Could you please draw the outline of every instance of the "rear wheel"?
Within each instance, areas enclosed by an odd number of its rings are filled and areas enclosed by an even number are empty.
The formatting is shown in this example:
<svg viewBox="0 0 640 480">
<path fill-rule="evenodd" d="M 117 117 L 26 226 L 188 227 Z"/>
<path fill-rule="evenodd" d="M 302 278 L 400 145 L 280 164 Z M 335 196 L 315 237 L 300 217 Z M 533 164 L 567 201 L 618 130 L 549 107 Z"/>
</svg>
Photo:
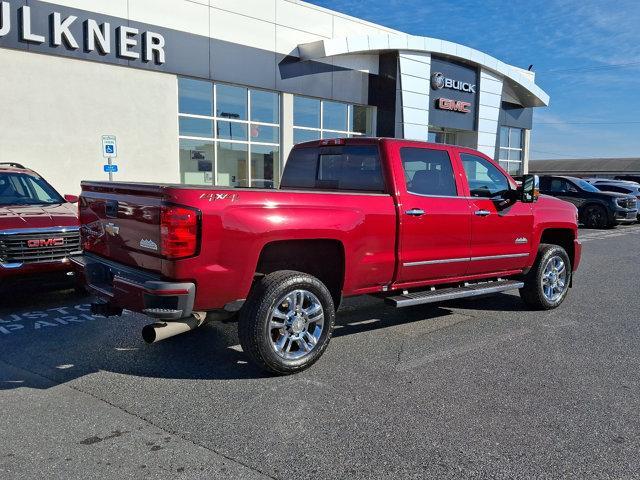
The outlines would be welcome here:
<svg viewBox="0 0 640 480">
<path fill-rule="evenodd" d="M 604 229 L 610 226 L 606 210 L 602 207 L 598 205 L 590 205 L 585 208 L 583 215 L 583 221 L 584 225 L 588 228 Z"/>
<path fill-rule="evenodd" d="M 260 367 L 268 372 L 278 374 L 291 374 L 308 368 L 320 358 L 330 341 L 335 321 L 335 310 L 331 295 L 325 285 L 316 278 L 304 273 L 292 271 L 279 271 L 263 277 L 254 286 L 250 295 L 240 314 L 238 329 L 241 346 L 250 359 Z"/>
<path fill-rule="evenodd" d="M 570 259 L 566 251 L 561 247 L 557 245 L 542 244 L 539 249 L 537 259 L 534 266 L 524 279 L 525 286 L 520 291 L 521 297 L 528 306 L 537 310 L 547 310 L 557 308 L 566 298 L 571 280 L 572 270 Z"/>
</svg>

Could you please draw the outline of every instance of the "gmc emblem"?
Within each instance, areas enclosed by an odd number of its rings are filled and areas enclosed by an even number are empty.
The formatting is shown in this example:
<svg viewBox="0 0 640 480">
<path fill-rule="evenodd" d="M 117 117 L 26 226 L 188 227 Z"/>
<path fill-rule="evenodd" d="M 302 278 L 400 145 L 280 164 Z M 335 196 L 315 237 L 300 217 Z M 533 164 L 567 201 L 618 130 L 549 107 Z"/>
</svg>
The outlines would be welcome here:
<svg viewBox="0 0 640 480">
<path fill-rule="evenodd" d="M 463 113 L 470 113 L 470 109 L 471 103 L 462 101 L 458 101 L 444 98 L 439 98 L 437 105 L 439 109 Z"/>
<path fill-rule="evenodd" d="M 27 240 L 27 244 L 29 248 L 49 247 L 52 246 L 64 246 L 64 238 L 51 238 L 49 239 L 37 239 Z"/>
</svg>

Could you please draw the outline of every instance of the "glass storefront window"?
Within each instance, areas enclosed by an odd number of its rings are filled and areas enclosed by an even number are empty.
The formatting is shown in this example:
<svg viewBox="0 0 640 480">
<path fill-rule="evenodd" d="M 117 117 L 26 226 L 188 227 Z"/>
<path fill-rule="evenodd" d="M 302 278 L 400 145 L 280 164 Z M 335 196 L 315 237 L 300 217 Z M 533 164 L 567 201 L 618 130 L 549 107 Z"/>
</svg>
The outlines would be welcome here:
<svg viewBox="0 0 640 480">
<path fill-rule="evenodd" d="M 251 134 L 251 141 L 255 142 L 279 144 L 279 128 L 271 126 L 255 124 L 252 124 L 250 128 Z"/>
<path fill-rule="evenodd" d="M 444 144 L 457 145 L 457 133 L 454 131 L 446 131 L 440 127 L 436 127 L 430 126 L 428 134 L 428 141 L 432 143 Z"/>
<path fill-rule="evenodd" d="M 208 119 L 195 118 L 191 117 L 179 117 L 179 132 L 181 136 L 201 137 L 208 138 L 213 137 L 213 121 Z"/>
<path fill-rule="evenodd" d="M 196 80 L 185 78 L 179 78 L 179 112 L 182 113 L 195 115 L 210 116 L 213 114 L 213 85 L 209 82 Z"/>
<path fill-rule="evenodd" d="M 511 174 L 516 175 L 522 174 L 522 165 L 524 154 L 524 130 L 519 128 L 500 127 L 500 140 L 499 157 L 501 166 Z"/>
<path fill-rule="evenodd" d="M 507 127 L 501 127 L 500 130 L 500 147 L 504 148 L 508 148 L 509 146 L 509 128 Z"/>
<path fill-rule="evenodd" d="M 214 141 L 180 139 L 180 174 L 182 183 L 196 185 L 211 185 L 213 181 L 214 149 Z"/>
<path fill-rule="evenodd" d="M 280 174 L 277 160 L 279 157 L 279 148 L 272 146 L 254 145 L 251 150 L 251 186 L 258 188 L 276 188 Z"/>
<path fill-rule="evenodd" d="M 521 149 L 522 147 L 522 131 L 521 129 L 511 128 L 509 134 L 509 148 L 516 149 Z"/>
<path fill-rule="evenodd" d="M 371 107 L 355 105 L 325 100 L 314 99 L 300 96 L 294 96 L 294 144 L 321 139 L 354 137 L 373 134 L 373 116 L 374 109 Z"/>
<path fill-rule="evenodd" d="M 179 108 L 180 170 L 182 183 L 198 185 L 216 185 L 238 187 L 275 188 L 279 184 L 281 164 L 280 151 L 280 93 L 231 85 L 178 78 Z"/>
<path fill-rule="evenodd" d="M 242 141 L 247 141 L 248 137 L 247 124 L 235 122 L 217 121 L 217 138 L 220 139 Z"/>
<path fill-rule="evenodd" d="M 278 124 L 279 122 L 279 96 L 277 93 L 257 90 L 250 90 L 251 112 L 251 120 L 255 122 Z"/>
<path fill-rule="evenodd" d="M 350 131 L 359 133 L 365 135 L 372 133 L 373 125 L 372 126 L 373 119 L 372 108 L 356 105 L 350 106 Z"/>
<path fill-rule="evenodd" d="M 336 102 L 324 101 L 323 104 L 323 123 L 322 128 L 325 130 L 329 130 L 345 132 L 348 130 L 348 108 L 347 104 L 337 103 Z"/>
<path fill-rule="evenodd" d="M 248 158 L 248 145 L 240 143 L 231 143 L 217 142 L 217 180 L 216 184 L 221 186 L 246 187 L 249 185 Z"/>
<path fill-rule="evenodd" d="M 216 87 L 216 105 L 217 117 L 238 120 L 247 120 L 247 111 L 248 107 L 247 88 L 218 84 Z"/>
<path fill-rule="evenodd" d="M 294 128 L 294 133 L 293 137 L 294 141 L 294 144 L 302 143 L 310 141 L 319 140 L 320 138 L 320 130 L 310 130 L 298 129 Z"/>
<path fill-rule="evenodd" d="M 294 99 L 294 126 L 320 129 L 320 117 L 321 105 L 320 100 L 308 98 L 307 97 L 295 96 Z"/>
</svg>

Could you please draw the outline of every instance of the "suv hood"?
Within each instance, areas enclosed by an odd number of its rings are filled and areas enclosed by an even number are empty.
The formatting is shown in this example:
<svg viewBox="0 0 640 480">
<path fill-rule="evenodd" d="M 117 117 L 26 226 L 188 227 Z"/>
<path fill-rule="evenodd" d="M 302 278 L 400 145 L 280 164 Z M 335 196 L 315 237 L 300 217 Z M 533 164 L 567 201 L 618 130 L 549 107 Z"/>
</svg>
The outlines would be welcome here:
<svg viewBox="0 0 640 480">
<path fill-rule="evenodd" d="M 611 192 L 601 191 L 596 193 L 594 191 L 593 195 L 598 195 L 604 198 L 614 199 L 615 198 L 637 198 L 633 195 L 615 192 Z"/>
<path fill-rule="evenodd" d="M 0 230 L 41 228 L 79 226 L 77 209 L 74 205 L 67 203 L 63 204 L 41 205 L 30 205 L 0 206 Z"/>
</svg>

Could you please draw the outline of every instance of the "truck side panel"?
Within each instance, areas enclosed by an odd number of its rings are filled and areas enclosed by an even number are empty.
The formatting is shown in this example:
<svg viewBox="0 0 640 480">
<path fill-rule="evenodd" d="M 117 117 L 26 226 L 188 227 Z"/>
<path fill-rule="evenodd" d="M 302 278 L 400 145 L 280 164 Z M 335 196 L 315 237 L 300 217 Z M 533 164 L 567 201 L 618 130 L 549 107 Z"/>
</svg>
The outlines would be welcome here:
<svg viewBox="0 0 640 480">
<path fill-rule="evenodd" d="M 180 200 L 189 205 L 198 205 L 203 214 L 201 253 L 199 257 L 174 263 L 168 276 L 178 279 L 199 281 L 196 308 L 205 310 L 222 307 L 226 304 L 247 297 L 263 247 L 272 242 L 327 239 L 341 242 L 345 253 L 345 275 L 343 292 L 344 296 L 380 290 L 392 280 L 395 264 L 395 235 L 396 221 L 394 200 L 388 195 L 346 194 L 326 194 L 292 192 L 236 191 L 234 199 L 196 202 L 194 198 L 184 198 L 184 192 L 180 192 Z M 317 259 L 330 262 L 336 259 Z"/>
<path fill-rule="evenodd" d="M 381 291 L 383 286 L 390 284 L 395 270 L 396 210 L 393 196 L 384 194 L 373 194 L 237 189 L 208 189 L 168 186 L 145 187 L 136 192 L 133 186 L 112 184 L 104 187 L 100 184 L 85 184 L 81 207 L 85 221 L 84 239 L 86 251 L 118 262 L 159 274 L 168 279 L 196 284 L 198 293 L 195 308 L 201 310 L 216 309 L 247 297 L 255 275 L 260 255 L 264 247 L 272 242 L 304 240 L 330 240 L 339 242 L 344 251 L 344 278 L 343 295 L 350 295 Z M 196 256 L 175 261 L 164 260 L 158 253 L 139 247 L 150 240 L 157 244 L 161 243 L 157 210 L 162 203 L 196 207 L 201 213 L 200 249 Z M 110 201 L 113 212 L 109 214 L 105 209 Z M 333 262 L 337 259 L 317 259 L 322 262 Z"/>
</svg>

